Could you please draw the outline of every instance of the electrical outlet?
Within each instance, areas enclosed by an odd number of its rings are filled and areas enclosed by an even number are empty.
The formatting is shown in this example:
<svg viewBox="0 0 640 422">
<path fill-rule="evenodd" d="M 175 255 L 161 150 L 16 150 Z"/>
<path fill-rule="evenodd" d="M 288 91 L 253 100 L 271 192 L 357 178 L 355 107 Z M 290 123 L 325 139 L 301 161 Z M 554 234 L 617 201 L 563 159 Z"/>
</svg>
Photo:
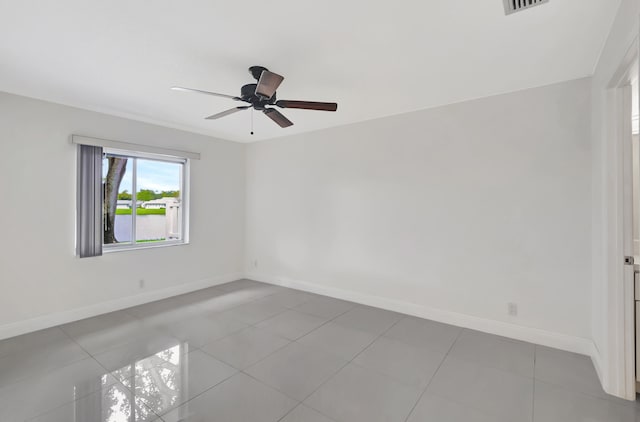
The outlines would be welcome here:
<svg viewBox="0 0 640 422">
<path fill-rule="evenodd" d="M 514 317 L 518 315 L 518 305 L 515 303 L 508 303 L 508 315 L 510 316 L 514 316 Z"/>
<path fill-rule="evenodd" d="M 139 282 L 139 288 L 142 289 L 145 287 L 145 281 L 144 279 L 140 279 Z"/>
</svg>

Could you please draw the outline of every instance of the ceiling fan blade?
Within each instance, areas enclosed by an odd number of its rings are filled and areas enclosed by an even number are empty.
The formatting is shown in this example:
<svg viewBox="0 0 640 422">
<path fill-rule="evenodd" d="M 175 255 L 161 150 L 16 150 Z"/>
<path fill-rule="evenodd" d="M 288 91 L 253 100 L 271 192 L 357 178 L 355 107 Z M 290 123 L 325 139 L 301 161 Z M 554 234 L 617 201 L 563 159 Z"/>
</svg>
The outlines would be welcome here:
<svg viewBox="0 0 640 422">
<path fill-rule="evenodd" d="M 274 95 L 277 89 L 284 79 L 282 76 L 266 70 L 262 72 L 262 73 L 258 82 L 255 93 L 261 97 L 270 98 Z"/>
<path fill-rule="evenodd" d="M 337 111 L 337 103 L 314 102 L 306 101 L 283 100 L 279 100 L 275 103 L 278 107 L 285 108 L 305 109 L 310 110 L 333 111 Z"/>
<path fill-rule="evenodd" d="M 221 118 L 231 114 L 233 114 L 242 110 L 245 110 L 251 107 L 249 106 L 239 106 L 241 107 L 236 107 L 216 114 L 206 117 L 207 120 L 213 120 Z"/>
<path fill-rule="evenodd" d="M 293 125 L 294 124 L 278 111 L 275 109 L 266 109 L 262 111 L 266 115 L 281 127 L 284 128 L 288 127 Z"/>
<path fill-rule="evenodd" d="M 191 92 L 203 94 L 220 97 L 227 98 L 235 100 L 242 100 L 238 97 L 224 94 L 217 93 L 201 90 L 182 87 L 175 86 L 170 88 L 173 89 L 171 90 L 186 92 Z"/>
</svg>

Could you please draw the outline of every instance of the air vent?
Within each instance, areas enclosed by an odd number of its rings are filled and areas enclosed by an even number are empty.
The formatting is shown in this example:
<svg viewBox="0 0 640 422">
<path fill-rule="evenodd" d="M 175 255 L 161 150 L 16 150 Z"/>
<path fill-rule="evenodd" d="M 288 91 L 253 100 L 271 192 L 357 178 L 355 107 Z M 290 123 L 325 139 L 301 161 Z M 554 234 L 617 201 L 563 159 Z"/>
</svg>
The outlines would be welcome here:
<svg viewBox="0 0 640 422">
<path fill-rule="evenodd" d="M 538 6 L 548 2 L 550 0 L 504 0 L 505 10 L 506 15 L 525 10 L 535 6 Z"/>
</svg>

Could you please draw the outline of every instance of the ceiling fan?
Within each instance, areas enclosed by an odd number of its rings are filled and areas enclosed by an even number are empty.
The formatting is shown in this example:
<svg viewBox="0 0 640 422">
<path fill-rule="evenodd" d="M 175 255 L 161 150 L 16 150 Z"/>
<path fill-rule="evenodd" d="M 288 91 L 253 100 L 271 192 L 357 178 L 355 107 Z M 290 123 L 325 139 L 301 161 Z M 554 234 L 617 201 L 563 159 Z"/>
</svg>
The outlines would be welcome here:
<svg viewBox="0 0 640 422">
<path fill-rule="evenodd" d="M 207 117 L 205 118 L 209 120 L 215 120 L 234 113 L 252 108 L 263 113 L 282 128 L 288 127 L 294 124 L 274 107 L 287 108 L 328 111 L 337 111 L 337 103 L 284 100 L 277 100 L 276 95 L 276 91 L 284 79 L 281 75 L 271 72 L 267 68 L 260 66 L 253 66 L 248 69 L 251 75 L 257 80 L 257 84 L 253 83 L 242 86 L 240 96 L 235 96 L 188 88 L 174 86 L 170 89 L 181 91 L 192 92 L 221 97 L 243 102 L 250 105 L 239 106 Z"/>
</svg>

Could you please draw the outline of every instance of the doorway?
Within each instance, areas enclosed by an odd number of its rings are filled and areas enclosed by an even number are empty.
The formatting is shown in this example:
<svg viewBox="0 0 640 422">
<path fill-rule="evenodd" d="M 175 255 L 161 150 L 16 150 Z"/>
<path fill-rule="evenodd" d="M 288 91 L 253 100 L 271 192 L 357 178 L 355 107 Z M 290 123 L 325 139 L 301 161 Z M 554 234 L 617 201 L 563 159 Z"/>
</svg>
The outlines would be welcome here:
<svg viewBox="0 0 640 422">
<path fill-rule="evenodd" d="M 629 73 L 627 84 L 622 87 L 623 104 L 629 119 L 623 119 L 623 136 L 631 140 L 632 162 L 632 243 L 634 270 L 633 288 L 635 316 L 634 320 L 635 330 L 635 363 L 634 367 L 636 394 L 640 391 L 640 139 L 639 135 L 640 129 L 639 113 L 640 103 L 639 67 L 636 60 Z M 624 127 L 630 127 L 626 131 Z"/>
<path fill-rule="evenodd" d="M 639 70 L 638 59 L 638 43 L 636 40 L 611 87 L 613 116 L 612 135 L 616 145 L 620 182 L 617 187 L 619 202 L 619 242 L 613 249 L 614 257 L 613 264 L 619 268 L 620 277 L 615 279 L 610 291 L 617 327 L 612 327 L 613 340 L 611 376 L 616 395 L 633 401 L 640 390 L 640 147 L 637 122 L 639 92 L 638 79 Z"/>
</svg>

